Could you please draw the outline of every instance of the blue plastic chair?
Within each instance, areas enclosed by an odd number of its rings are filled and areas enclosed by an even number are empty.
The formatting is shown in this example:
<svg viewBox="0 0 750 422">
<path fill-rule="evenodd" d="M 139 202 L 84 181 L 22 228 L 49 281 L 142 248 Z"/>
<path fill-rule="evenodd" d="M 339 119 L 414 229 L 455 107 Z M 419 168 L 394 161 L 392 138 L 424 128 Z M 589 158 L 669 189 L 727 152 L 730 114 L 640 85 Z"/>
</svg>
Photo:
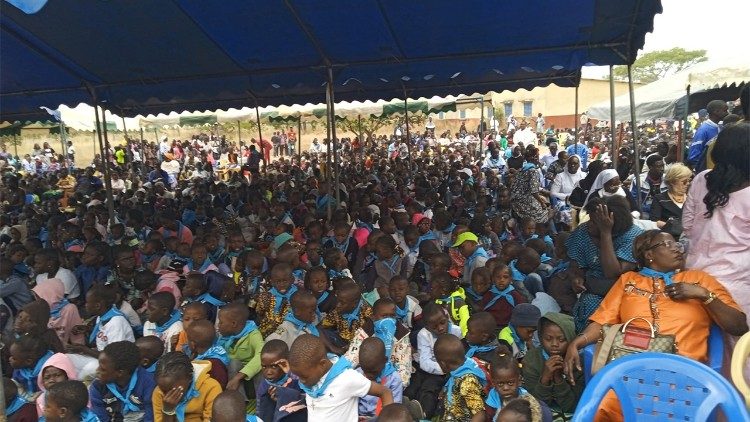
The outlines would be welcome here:
<svg viewBox="0 0 750 422">
<path fill-rule="evenodd" d="M 625 422 L 654 422 L 668 420 L 691 421 L 708 421 L 719 407 L 729 421 L 749 421 L 750 417 L 742 399 L 732 385 L 717 372 L 694 360 L 677 355 L 646 352 L 624 357 L 609 363 L 596 374 L 584 391 L 573 417 L 573 422 L 588 422 L 593 420 L 603 398 L 610 390 L 614 391 L 620 402 Z"/>
<path fill-rule="evenodd" d="M 723 362 L 724 346 L 723 333 L 720 327 L 715 324 L 711 324 L 708 342 L 708 360 L 707 365 L 719 373 L 721 373 Z M 593 376 L 591 372 L 595 352 L 596 344 L 591 344 L 580 351 L 584 373 L 584 379 L 587 384 Z"/>
</svg>

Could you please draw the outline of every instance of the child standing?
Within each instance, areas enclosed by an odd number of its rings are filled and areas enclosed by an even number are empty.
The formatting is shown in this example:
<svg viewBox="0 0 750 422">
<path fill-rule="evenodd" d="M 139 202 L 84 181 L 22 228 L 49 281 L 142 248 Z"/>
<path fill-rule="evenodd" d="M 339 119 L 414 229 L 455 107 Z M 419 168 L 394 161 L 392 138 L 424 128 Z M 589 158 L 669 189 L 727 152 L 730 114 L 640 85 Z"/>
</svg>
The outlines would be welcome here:
<svg viewBox="0 0 750 422">
<path fill-rule="evenodd" d="M 401 379 L 395 367 L 391 363 L 386 354 L 386 349 L 383 341 L 376 337 L 371 337 L 364 340 L 361 345 L 358 352 L 358 360 L 360 364 L 358 371 L 364 375 L 367 379 L 385 387 L 391 392 L 394 403 L 401 403 L 403 399 L 403 391 L 404 387 Z M 371 418 L 379 415 L 383 405 L 381 400 L 377 397 L 368 395 L 359 399 L 359 404 L 358 408 L 360 417 Z"/>
<path fill-rule="evenodd" d="M 147 308 L 149 317 L 143 328 L 143 336 L 156 336 L 164 343 L 165 351 L 169 352 L 173 350 L 172 338 L 179 335 L 183 328 L 180 312 L 175 309 L 175 300 L 173 295 L 167 292 L 156 292 L 148 300 Z"/>
<path fill-rule="evenodd" d="M 246 381 L 251 379 L 260 372 L 260 352 L 263 342 L 262 335 L 253 321 L 248 321 L 249 309 L 243 303 L 233 303 L 224 307 L 218 318 L 218 331 L 220 335 L 218 339 L 218 345 L 224 348 L 230 357 L 229 372 L 230 379 L 227 383 L 227 390 L 238 390 Z"/>
<path fill-rule="evenodd" d="M 514 357 L 519 360 L 525 356 L 531 344 L 531 340 L 541 317 L 541 313 L 537 307 L 531 304 L 524 303 L 516 306 L 513 310 L 508 326 L 501 330 L 499 335 L 499 339 L 504 341 L 511 345 Z"/>
<path fill-rule="evenodd" d="M 257 402 L 257 416 L 264 421 L 307 422 L 307 412 L 302 391 L 299 385 L 298 379 L 289 373 L 289 348 L 283 341 L 277 339 L 266 342 L 261 351 L 262 378 L 256 392 Z"/>
<path fill-rule="evenodd" d="M 273 339 L 278 339 L 284 341 L 290 347 L 294 340 L 299 336 L 306 333 L 319 336 L 319 331 L 317 327 L 317 302 L 314 296 L 310 293 L 306 291 L 298 291 L 292 296 L 291 303 L 291 310 L 287 313 L 283 322 L 275 331 L 266 337 L 266 341 Z"/>
<path fill-rule="evenodd" d="M 308 419 L 312 421 L 358 421 L 358 405 L 359 399 L 367 395 L 374 396 L 381 399 L 383 407 L 394 401 L 390 390 L 381 385 L 371 381 L 351 368 L 351 364 L 345 358 L 338 358 L 334 363 L 326 357 L 326 346 L 319 337 L 305 334 L 299 337 L 294 343 L 290 351 L 289 362 L 291 372 L 297 375 L 300 381 L 300 386 L 306 394 L 305 398 L 308 411 Z"/>
<path fill-rule="evenodd" d="M 153 400 L 154 422 L 198 422 L 210 420 L 215 399 L 221 392 L 221 386 L 208 375 L 208 363 L 192 362 L 189 357 L 180 352 L 169 352 L 158 361 L 156 372 L 156 379 L 158 388 L 154 389 Z"/>
<path fill-rule="evenodd" d="M 287 263 L 275 264 L 271 271 L 270 280 L 272 286 L 270 291 L 259 293 L 256 308 L 257 318 L 260 324 L 260 331 L 263 336 L 267 336 L 275 331 L 283 321 L 290 307 L 290 302 L 292 295 L 299 289 L 293 284 L 294 278 L 292 274 L 292 269 Z"/>
<path fill-rule="evenodd" d="M 439 365 L 444 373 L 448 374 L 448 379 L 441 395 L 444 410 L 441 420 L 484 420 L 484 388 L 487 382 L 485 375 L 474 360 L 465 357 L 465 350 L 459 338 L 446 334 L 439 337 L 435 343 L 435 356 Z"/>
</svg>

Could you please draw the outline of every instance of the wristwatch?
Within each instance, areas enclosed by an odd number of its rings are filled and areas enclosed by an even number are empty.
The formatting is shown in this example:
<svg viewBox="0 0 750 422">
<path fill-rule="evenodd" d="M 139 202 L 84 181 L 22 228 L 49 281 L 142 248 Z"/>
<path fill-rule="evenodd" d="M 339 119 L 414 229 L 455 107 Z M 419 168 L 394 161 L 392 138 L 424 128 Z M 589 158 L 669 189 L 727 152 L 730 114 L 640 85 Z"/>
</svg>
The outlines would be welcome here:
<svg viewBox="0 0 750 422">
<path fill-rule="evenodd" d="M 717 298 L 717 295 L 713 292 L 709 291 L 708 297 L 707 299 L 703 301 L 703 305 L 708 305 L 712 302 Z"/>
</svg>

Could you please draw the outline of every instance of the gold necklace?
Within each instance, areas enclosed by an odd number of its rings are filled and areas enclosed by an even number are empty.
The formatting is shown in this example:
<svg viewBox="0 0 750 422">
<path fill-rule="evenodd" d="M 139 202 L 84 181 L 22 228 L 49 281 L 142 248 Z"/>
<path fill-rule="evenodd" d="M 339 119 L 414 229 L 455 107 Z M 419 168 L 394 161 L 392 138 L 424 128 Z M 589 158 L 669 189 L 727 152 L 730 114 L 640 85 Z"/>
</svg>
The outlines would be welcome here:
<svg viewBox="0 0 750 422">
<path fill-rule="evenodd" d="M 678 199 L 678 197 L 674 195 L 670 192 L 668 192 L 669 197 L 675 202 L 678 203 L 684 203 L 686 199 L 686 194 L 682 194 L 681 199 Z"/>
</svg>

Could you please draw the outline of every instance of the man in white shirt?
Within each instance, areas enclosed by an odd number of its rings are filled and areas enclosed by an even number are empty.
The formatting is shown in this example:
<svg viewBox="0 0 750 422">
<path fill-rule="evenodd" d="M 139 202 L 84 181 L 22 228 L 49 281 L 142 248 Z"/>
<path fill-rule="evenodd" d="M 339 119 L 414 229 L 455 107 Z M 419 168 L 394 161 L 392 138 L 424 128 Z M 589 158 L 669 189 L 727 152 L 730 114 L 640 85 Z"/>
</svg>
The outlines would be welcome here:
<svg viewBox="0 0 750 422">
<path fill-rule="evenodd" d="M 522 142 L 524 146 L 532 145 L 536 145 L 537 141 L 536 134 L 527 126 L 525 122 L 522 122 L 519 127 L 519 129 L 514 135 L 514 141 L 517 145 L 520 142 Z"/>
<path fill-rule="evenodd" d="M 63 283 L 65 296 L 68 300 L 77 299 L 80 295 L 80 286 L 73 272 L 65 268 L 60 267 L 59 254 L 55 249 L 49 248 L 40 250 L 35 256 L 34 272 L 38 274 L 35 279 L 37 285 L 53 278 L 58 279 Z M 49 274 L 53 274 L 52 278 Z"/>
</svg>

